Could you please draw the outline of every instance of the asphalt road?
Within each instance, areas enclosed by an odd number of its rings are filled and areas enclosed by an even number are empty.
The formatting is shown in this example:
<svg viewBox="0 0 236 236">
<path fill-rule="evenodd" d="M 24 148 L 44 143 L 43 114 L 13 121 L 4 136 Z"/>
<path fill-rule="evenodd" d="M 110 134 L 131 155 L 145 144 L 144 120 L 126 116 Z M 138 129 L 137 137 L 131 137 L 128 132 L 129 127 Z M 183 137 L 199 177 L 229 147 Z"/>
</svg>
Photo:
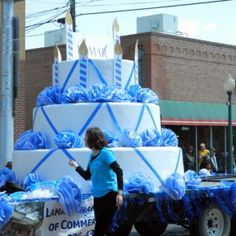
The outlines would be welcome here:
<svg viewBox="0 0 236 236">
<path fill-rule="evenodd" d="M 178 225 L 173 224 L 169 224 L 166 230 L 162 235 L 165 236 L 190 236 L 190 234 L 188 230 Z M 139 235 L 135 230 L 133 227 L 132 231 L 129 236 L 139 236 Z"/>
</svg>

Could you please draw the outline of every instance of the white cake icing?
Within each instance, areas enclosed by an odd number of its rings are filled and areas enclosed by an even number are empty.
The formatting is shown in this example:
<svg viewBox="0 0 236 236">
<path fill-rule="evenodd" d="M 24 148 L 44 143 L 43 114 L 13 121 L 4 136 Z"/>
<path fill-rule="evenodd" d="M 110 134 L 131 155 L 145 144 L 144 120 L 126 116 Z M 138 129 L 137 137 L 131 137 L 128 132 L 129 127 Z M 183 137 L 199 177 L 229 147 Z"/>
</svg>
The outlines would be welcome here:
<svg viewBox="0 0 236 236">
<path fill-rule="evenodd" d="M 72 131 L 79 134 L 83 139 L 86 128 L 96 126 L 103 130 L 109 131 L 119 139 L 121 138 L 123 129 L 131 129 L 140 132 L 146 129 L 156 129 L 161 133 L 160 120 L 160 115 L 159 106 L 154 104 L 148 104 L 123 102 L 112 103 L 84 103 L 68 104 L 52 105 L 36 108 L 34 115 L 33 131 L 39 131 L 45 134 L 48 140 L 49 146 L 51 148 L 56 148 L 55 144 L 53 140 L 57 132 L 68 131 Z"/>
<path fill-rule="evenodd" d="M 73 168 L 69 168 L 68 165 L 69 158 L 72 157 L 78 161 L 82 167 L 86 168 L 90 151 L 88 148 L 81 148 L 79 149 L 69 149 L 65 150 L 70 154 L 65 154 L 62 149 L 47 150 L 19 151 L 15 151 L 14 156 L 14 169 L 17 173 L 17 176 L 20 181 L 23 181 L 26 174 L 31 173 L 38 173 L 43 179 L 50 180 L 58 179 L 69 174 L 75 180 L 85 193 L 90 192 L 90 185 L 81 177 L 77 174 Z M 111 148 L 115 155 L 123 170 L 124 176 L 124 180 L 126 180 L 134 173 L 143 173 L 150 178 L 154 185 L 156 192 L 160 186 L 160 182 L 156 174 L 152 171 L 148 165 L 149 164 L 153 167 L 162 180 L 164 180 L 171 174 L 175 172 L 179 173 L 183 173 L 183 167 L 182 152 L 180 148 L 174 147 L 140 147 L 136 149 L 142 153 L 144 159 L 132 148 L 116 147 L 118 148 Z"/>
<path fill-rule="evenodd" d="M 38 174 L 44 180 L 49 180 L 58 179 L 66 175 L 71 175 L 75 180 L 81 186 L 84 193 L 90 192 L 89 184 L 82 179 L 68 164 L 69 158 L 75 158 L 80 164 L 86 168 L 89 156 L 90 150 L 86 148 L 66 149 L 58 149 L 53 140 L 57 132 L 68 131 L 73 131 L 78 134 L 83 138 L 87 128 L 96 126 L 104 130 L 109 131 L 119 138 L 120 138 L 124 129 L 129 129 L 141 132 L 147 129 L 154 129 L 161 133 L 160 118 L 160 111 L 158 104 L 128 102 L 111 102 L 105 103 L 93 102 L 82 102 L 84 103 L 62 104 L 50 105 L 34 108 L 33 129 L 34 132 L 42 132 L 48 138 L 49 149 L 27 150 L 14 151 L 13 158 L 13 169 L 18 180 L 23 183 L 25 176 L 31 173 Z M 142 172 L 152 180 L 156 190 L 160 188 L 160 179 L 164 181 L 169 175 L 175 172 L 183 175 L 184 171 L 183 167 L 182 152 L 180 148 L 176 147 L 143 147 L 133 148 L 118 147 L 112 148 L 123 170 L 125 179 L 137 172 Z M 89 60 L 86 83 L 86 90 L 95 85 L 114 85 L 113 72 L 114 61 L 110 59 L 104 60 Z M 70 86 L 78 85 L 80 82 L 80 61 L 65 61 L 58 64 L 59 71 L 58 78 L 58 85 L 62 87 L 63 91 Z M 131 85 L 137 84 L 134 78 L 134 61 L 122 60 L 122 71 L 121 88 L 126 89 Z"/>
<path fill-rule="evenodd" d="M 96 84 L 101 85 L 115 85 L 113 77 L 114 69 L 114 60 L 110 59 L 98 59 L 90 60 L 89 58 L 87 65 L 87 76 L 86 89 Z M 80 84 L 80 64 L 81 60 L 75 60 L 73 61 L 63 61 L 58 63 L 58 84 L 64 89 L 77 84 Z M 122 76 L 121 87 L 126 88 L 130 85 L 135 84 L 134 75 L 134 62 L 130 60 L 122 60 L 121 66 L 122 70 L 121 72 Z M 53 69 L 55 69 L 54 67 L 53 65 Z M 55 83 L 53 80 L 53 84 Z"/>
</svg>

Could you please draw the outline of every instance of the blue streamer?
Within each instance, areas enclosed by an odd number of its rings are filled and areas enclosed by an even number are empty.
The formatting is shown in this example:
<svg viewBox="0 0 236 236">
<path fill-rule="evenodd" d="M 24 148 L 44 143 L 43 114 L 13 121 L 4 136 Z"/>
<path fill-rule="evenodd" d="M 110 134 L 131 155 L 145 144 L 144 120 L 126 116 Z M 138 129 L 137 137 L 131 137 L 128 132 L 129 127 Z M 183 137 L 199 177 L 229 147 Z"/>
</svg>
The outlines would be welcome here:
<svg viewBox="0 0 236 236">
<path fill-rule="evenodd" d="M 125 86 L 125 89 L 126 91 L 130 83 L 132 76 L 134 72 L 135 64 L 135 62 L 134 62 L 132 67 L 131 72 L 129 76 L 129 78 Z"/>
<path fill-rule="evenodd" d="M 51 121 L 48 116 L 44 108 L 45 107 L 41 107 L 41 110 L 45 118 L 52 130 L 53 130 L 56 135 L 58 132 L 56 128 Z"/>
<path fill-rule="evenodd" d="M 71 77 L 71 76 L 73 73 L 75 69 L 78 64 L 79 60 L 76 60 L 73 64 L 67 76 L 62 88 L 62 93 L 64 91 L 67 84 Z"/>
<path fill-rule="evenodd" d="M 149 105 L 148 107 L 145 103 L 145 107 L 146 107 L 149 114 L 151 118 L 153 124 L 156 130 L 158 130 L 156 123 L 154 119 L 151 111 L 149 107 Z"/>
<path fill-rule="evenodd" d="M 83 136 L 82 135 L 87 128 L 89 124 L 93 119 L 96 115 L 98 111 L 99 111 L 103 103 L 98 103 L 98 104 L 88 119 L 85 123 L 83 127 L 81 128 L 79 132 L 78 131 L 79 136 Z"/>
<path fill-rule="evenodd" d="M 96 66 L 94 62 L 90 59 L 88 59 L 88 62 L 91 64 L 98 76 L 98 77 L 100 80 L 104 85 L 108 85 L 106 81 L 103 77 L 102 75 Z"/>
<path fill-rule="evenodd" d="M 49 151 L 38 163 L 31 171 L 30 173 L 34 173 L 48 158 L 57 150 L 59 149 L 53 149 Z"/>
<path fill-rule="evenodd" d="M 119 125 L 111 108 L 109 104 L 110 103 L 105 103 L 106 105 L 106 107 L 108 111 L 114 125 L 119 132 L 122 133 L 122 130 Z"/>
<path fill-rule="evenodd" d="M 135 129 L 136 133 L 138 129 L 139 128 L 141 120 L 142 120 L 145 107 L 145 104 L 143 104 L 141 108 L 141 110 L 139 114 L 138 120 L 136 125 Z"/>
</svg>

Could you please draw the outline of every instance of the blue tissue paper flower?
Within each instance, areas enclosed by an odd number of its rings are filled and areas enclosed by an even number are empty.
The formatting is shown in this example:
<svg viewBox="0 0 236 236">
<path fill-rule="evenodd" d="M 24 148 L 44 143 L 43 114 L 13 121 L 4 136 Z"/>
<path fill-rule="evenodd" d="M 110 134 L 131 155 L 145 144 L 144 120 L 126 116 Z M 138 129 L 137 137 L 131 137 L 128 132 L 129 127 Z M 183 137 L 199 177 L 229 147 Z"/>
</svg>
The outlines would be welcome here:
<svg viewBox="0 0 236 236">
<path fill-rule="evenodd" d="M 17 182 L 15 174 L 12 170 L 7 167 L 3 167 L 0 171 L 0 187 L 4 186 L 7 183 L 11 183 L 16 184 Z"/>
<path fill-rule="evenodd" d="M 121 141 L 122 146 L 129 147 L 138 147 L 142 146 L 142 139 L 138 133 L 133 130 L 129 129 L 124 129 L 122 134 Z"/>
<path fill-rule="evenodd" d="M 14 211 L 14 208 L 12 204 L 10 204 L 9 200 L 6 194 L 0 196 L 0 229 L 5 225 L 6 225 L 12 216 Z"/>
<path fill-rule="evenodd" d="M 63 103 L 64 100 L 61 87 L 57 86 L 46 87 L 43 91 L 41 91 L 37 98 L 37 106 L 42 106 L 54 104 L 59 104 Z"/>
<path fill-rule="evenodd" d="M 140 135 L 142 139 L 143 145 L 144 146 L 160 146 L 161 142 L 161 136 L 159 132 L 157 131 L 159 130 L 153 129 L 147 129 L 143 131 L 142 131 Z"/>
<path fill-rule="evenodd" d="M 23 185 L 24 189 L 29 190 L 33 184 L 41 182 L 42 180 L 39 175 L 34 173 L 31 173 L 26 176 L 25 177 L 23 183 Z"/>
<path fill-rule="evenodd" d="M 31 130 L 29 130 L 22 133 L 17 140 L 15 144 L 15 150 L 29 150 L 42 149 L 46 149 L 48 146 L 47 138 L 46 137 L 43 133 L 39 132 L 34 132 Z"/>
<path fill-rule="evenodd" d="M 158 97 L 156 93 L 150 89 L 148 88 L 142 88 L 138 90 L 135 96 L 136 97 L 136 101 L 138 102 L 147 103 L 151 103 L 158 104 Z"/>
<path fill-rule="evenodd" d="M 81 86 L 75 85 L 77 86 L 73 86 L 66 89 L 63 94 L 66 103 L 70 103 L 87 102 L 88 100 L 88 93 L 86 89 L 85 89 Z"/>
<path fill-rule="evenodd" d="M 166 128 L 162 128 L 161 133 L 161 146 L 178 146 L 178 139 L 175 133 L 171 130 Z"/>
<path fill-rule="evenodd" d="M 114 102 L 118 102 L 125 101 L 123 102 L 131 101 L 132 99 L 130 95 L 123 89 L 119 87 L 112 87 L 112 101 Z"/>
<path fill-rule="evenodd" d="M 195 171 L 191 170 L 187 170 L 184 174 L 184 178 L 186 186 L 190 188 L 198 187 L 200 185 L 201 181 L 201 180 Z"/>
<path fill-rule="evenodd" d="M 57 192 L 59 196 L 59 202 L 64 206 L 66 213 L 70 216 L 74 213 L 78 213 L 81 205 L 82 197 L 81 190 L 78 186 L 73 180 L 70 176 L 66 176 L 60 180 L 59 181 L 57 185 Z"/>
<path fill-rule="evenodd" d="M 107 142 L 107 146 L 110 147 L 118 147 L 119 145 L 119 139 L 114 135 L 110 132 L 105 130 L 102 130 L 102 131 Z"/>
<path fill-rule="evenodd" d="M 185 182 L 183 177 L 177 173 L 175 173 L 173 174 L 165 180 L 165 182 L 164 186 L 162 186 L 164 190 L 169 196 L 170 197 L 175 200 L 179 200 L 183 198 L 184 194 L 185 194 L 186 188 Z"/>
<path fill-rule="evenodd" d="M 94 102 L 107 102 L 112 101 L 112 98 L 113 94 L 110 86 L 104 85 L 93 85 L 88 91 L 88 95 L 89 101 Z"/>
<path fill-rule="evenodd" d="M 130 85 L 128 88 L 127 93 L 132 97 L 132 101 L 136 101 L 136 94 L 137 94 L 139 90 L 141 90 L 142 87 L 139 85 Z"/>
<path fill-rule="evenodd" d="M 140 172 L 139 172 L 132 174 L 129 178 L 126 184 L 125 182 L 124 188 L 125 192 L 132 193 L 143 193 L 148 194 L 153 192 L 154 190 L 154 185 L 150 178 L 144 174 Z"/>
<path fill-rule="evenodd" d="M 80 136 L 72 131 L 62 131 L 57 134 L 54 139 L 55 143 L 56 144 L 58 148 L 79 148 L 84 146 L 83 141 Z"/>
</svg>

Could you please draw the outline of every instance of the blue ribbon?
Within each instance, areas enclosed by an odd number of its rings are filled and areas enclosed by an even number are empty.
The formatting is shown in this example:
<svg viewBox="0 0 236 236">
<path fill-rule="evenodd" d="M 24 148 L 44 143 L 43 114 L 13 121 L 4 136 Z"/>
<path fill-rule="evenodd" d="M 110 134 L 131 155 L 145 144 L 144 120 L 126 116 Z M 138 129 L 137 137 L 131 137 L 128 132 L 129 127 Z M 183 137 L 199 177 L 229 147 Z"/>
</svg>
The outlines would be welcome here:
<svg viewBox="0 0 236 236">
<path fill-rule="evenodd" d="M 144 103 L 146 108 L 147 108 L 149 114 L 152 120 L 154 126 L 156 130 L 158 130 L 154 119 L 149 107 L 145 104 L 147 103 Z"/>
<path fill-rule="evenodd" d="M 41 106 L 41 109 L 44 115 L 44 116 L 46 119 L 50 127 L 51 127 L 55 134 L 58 134 L 58 131 L 57 130 L 49 118 L 43 106 Z"/>
<path fill-rule="evenodd" d="M 134 73 L 135 63 L 133 63 L 133 66 L 128 80 L 125 86 L 125 89 L 126 91 L 130 83 L 133 73 Z"/>
<path fill-rule="evenodd" d="M 66 156 L 69 160 L 75 160 L 75 158 L 65 149 L 60 149 Z"/>
<path fill-rule="evenodd" d="M 34 128 L 35 119 L 38 112 L 39 107 L 36 107 L 36 108 L 33 118 L 33 126 Z M 34 131 L 33 128 L 32 131 Z"/>
<path fill-rule="evenodd" d="M 135 129 L 136 133 L 138 129 L 141 121 L 142 120 L 145 107 L 145 104 L 143 104 L 141 108 L 141 112 L 140 112 L 138 120 L 136 125 Z"/>
<path fill-rule="evenodd" d="M 108 111 L 109 113 L 113 123 L 119 131 L 121 134 L 122 132 L 122 130 L 119 125 L 111 108 L 109 104 L 107 103 L 105 103 Z"/>
<path fill-rule="evenodd" d="M 62 92 L 63 92 L 67 84 L 71 77 L 71 76 L 73 73 L 79 61 L 80 60 L 76 60 L 73 64 L 68 74 L 64 83 L 62 87 Z"/>
<path fill-rule="evenodd" d="M 53 149 L 49 151 L 38 163 L 31 171 L 30 173 L 34 173 L 48 158 L 57 150 L 59 149 Z"/>
<path fill-rule="evenodd" d="M 175 173 L 177 172 L 177 169 L 179 165 L 180 158 L 181 154 L 180 156 L 181 152 L 181 150 L 179 150 L 179 152 L 176 166 L 174 174 Z"/>
<path fill-rule="evenodd" d="M 87 128 L 89 124 L 95 116 L 103 104 L 104 103 L 99 103 L 94 110 L 88 119 L 85 123 L 83 127 L 81 128 L 79 132 L 78 133 L 80 137 Z"/>
<path fill-rule="evenodd" d="M 164 182 L 160 176 L 150 163 L 148 161 L 145 157 L 141 152 L 141 151 L 136 148 L 134 148 L 135 151 L 138 155 L 150 169 L 154 174 L 163 186 L 164 186 L 165 183 Z"/>
<path fill-rule="evenodd" d="M 90 59 L 88 59 L 88 62 L 92 65 L 92 69 L 93 67 L 97 75 L 100 80 L 104 85 L 108 85 L 106 81 L 103 77 L 102 75 L 96 66 L 94 62 Z"/>
</svg>

